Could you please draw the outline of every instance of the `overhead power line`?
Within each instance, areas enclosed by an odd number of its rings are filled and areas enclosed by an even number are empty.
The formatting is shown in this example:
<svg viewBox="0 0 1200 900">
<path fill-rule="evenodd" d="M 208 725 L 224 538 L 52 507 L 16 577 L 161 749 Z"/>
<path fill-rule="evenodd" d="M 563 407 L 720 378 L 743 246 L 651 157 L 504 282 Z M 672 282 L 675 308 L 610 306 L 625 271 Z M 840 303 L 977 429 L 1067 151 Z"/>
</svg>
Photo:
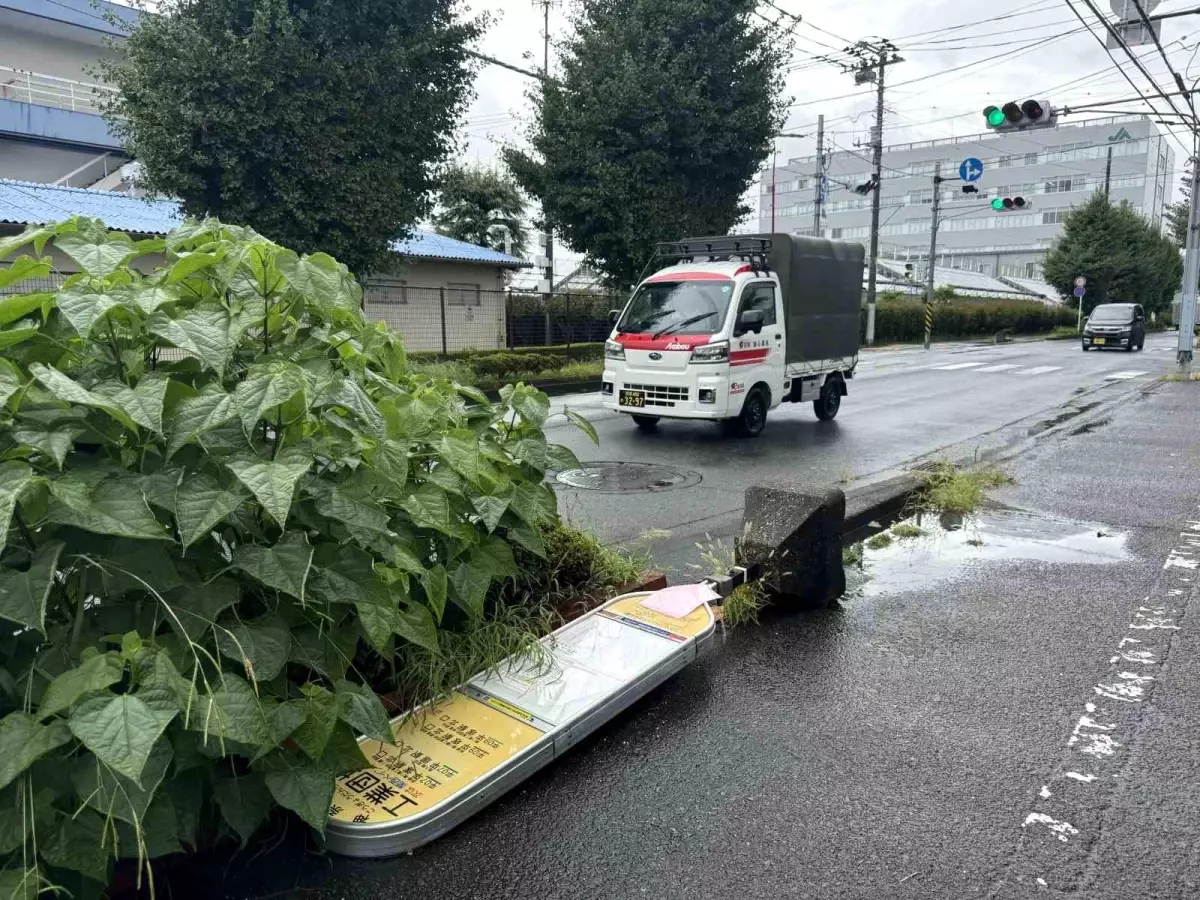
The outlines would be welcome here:
<svg viewBox="0 0 1200 900">
<path fill-rule="evenodd" d="M 981 20 L 904 35 L 895 40 L 900 41 L 907 40 L 918 37 L 948 33 L 975 27 L 981 25 L 990 25 L 996 22 L 1047 11 L 1056 4 L 1057 0 L 1034 0 L 1036 1 L 1004 15 L 994 16 Z M 1035 10 L 1034 7 L 1043 7 Z"/>
</svg>

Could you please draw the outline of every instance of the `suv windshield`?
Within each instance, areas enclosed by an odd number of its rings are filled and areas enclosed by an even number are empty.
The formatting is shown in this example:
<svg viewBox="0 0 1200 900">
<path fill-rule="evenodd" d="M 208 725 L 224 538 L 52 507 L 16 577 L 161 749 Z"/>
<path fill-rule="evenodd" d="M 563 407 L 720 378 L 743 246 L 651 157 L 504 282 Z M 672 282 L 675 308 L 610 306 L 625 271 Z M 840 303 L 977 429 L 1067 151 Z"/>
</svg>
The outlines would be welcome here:
<svg viewBox="0 0 1200 900">
<path fill-rule="evenodd" d="M 1097 305 L 1088 322 L 1100 324 L 1122 324 L 1132 322 L 1134 315 L 1133 306 L 1126 304 Z"/>
<path fill-rule="evenodd" d="M 638 290 L 617 327 L 622 333 L 685 334 L 712 334 L 723 327 L 733 292 L 733 282 L 725 279 L 707 281 L 661 282 L 645 284 Z"/>
</svg>

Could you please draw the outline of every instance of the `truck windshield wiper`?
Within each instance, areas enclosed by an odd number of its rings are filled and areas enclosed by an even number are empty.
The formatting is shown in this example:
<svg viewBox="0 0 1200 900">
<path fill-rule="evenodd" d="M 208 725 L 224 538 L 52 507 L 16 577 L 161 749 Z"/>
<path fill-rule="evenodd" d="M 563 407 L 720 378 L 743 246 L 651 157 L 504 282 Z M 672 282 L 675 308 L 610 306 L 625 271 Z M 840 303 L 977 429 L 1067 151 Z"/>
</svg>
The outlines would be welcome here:
<svg viewBox="0 0 1200 900">
<path fill-rule="evenodd" d="M 699 322 L 714 315 L 713 313 L 708 312 L 690 318 L 680 323 L 668 327 L 653 335 L 653 339 L 657 339 L 676 332 L 680 329 Z"/>
</svg>

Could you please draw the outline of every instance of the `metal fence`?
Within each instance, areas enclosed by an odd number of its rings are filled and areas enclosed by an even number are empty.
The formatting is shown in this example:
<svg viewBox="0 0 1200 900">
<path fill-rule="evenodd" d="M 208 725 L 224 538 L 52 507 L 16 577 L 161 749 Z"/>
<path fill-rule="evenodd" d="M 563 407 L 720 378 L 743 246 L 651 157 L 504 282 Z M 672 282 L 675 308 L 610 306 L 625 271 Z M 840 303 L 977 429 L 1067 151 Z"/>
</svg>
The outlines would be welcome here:
<svg viewBox="0 0 1200 900">
<path fill-rule="evenodd" d="M 7 99 L 32 104 L 95 114 L 101 114 L 101 98 L 115 97 L 116 89 L 109 86 L 79 81 L 17 69 L 0 65 L 0 99 Z"/>
</svg>

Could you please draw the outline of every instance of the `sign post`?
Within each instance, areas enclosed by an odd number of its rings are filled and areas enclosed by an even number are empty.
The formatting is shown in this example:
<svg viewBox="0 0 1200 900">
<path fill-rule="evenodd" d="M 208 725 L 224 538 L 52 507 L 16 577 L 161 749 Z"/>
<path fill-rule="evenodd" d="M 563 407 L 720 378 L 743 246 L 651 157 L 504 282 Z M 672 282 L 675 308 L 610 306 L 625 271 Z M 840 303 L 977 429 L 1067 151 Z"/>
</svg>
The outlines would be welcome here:
<svg viewBox="0 0 1200 900">
<path fill-rule="evenodd" d="M 1082 300 L 1086 293 L 1087 278 L 1080 276 L 1075 279 L 1074 296 L 1079 299 L 1078 310 L 1077 332 L 1082 332 Z"/>
</svg>

